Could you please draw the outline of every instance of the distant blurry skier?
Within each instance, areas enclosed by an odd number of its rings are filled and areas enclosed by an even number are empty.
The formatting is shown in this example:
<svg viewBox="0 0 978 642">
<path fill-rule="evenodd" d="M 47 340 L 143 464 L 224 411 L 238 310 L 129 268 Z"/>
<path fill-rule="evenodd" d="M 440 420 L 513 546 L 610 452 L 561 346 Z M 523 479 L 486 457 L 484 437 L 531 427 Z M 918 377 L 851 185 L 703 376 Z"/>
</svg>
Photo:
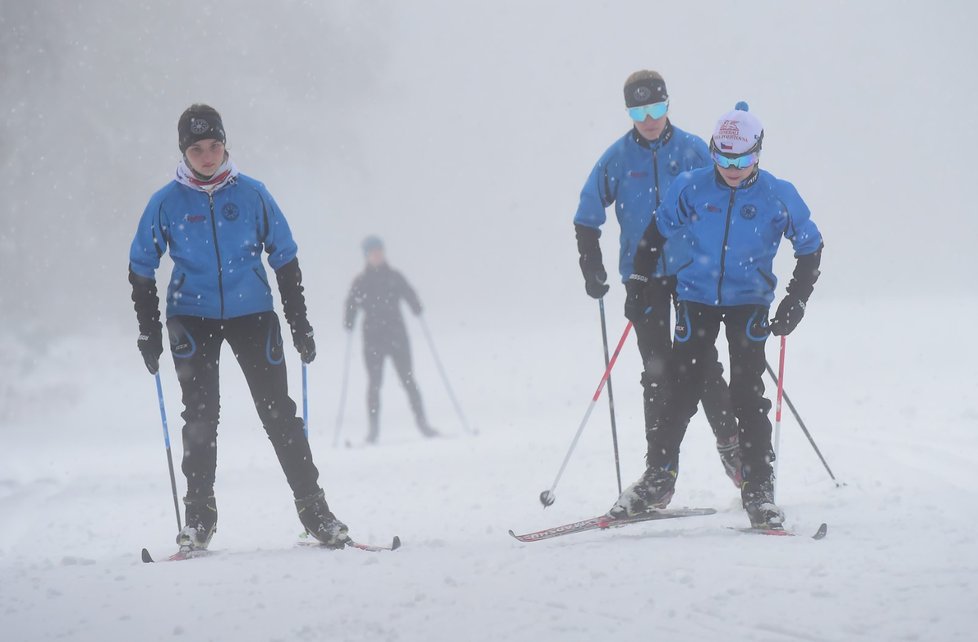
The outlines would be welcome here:
<svg viewBox="0 0 978 642">
<path fill-rule="evenodd" d="M 379 435 L 380 393 L 385 358 L 390 357 L 408 397 L 418 429 L 426 437 L 436 437 L 440 434 L 429 425 L 414 375 L 409 342 L 399 302 L 403 299 L 416 316 L 421 314 L 422 307 L 416 293 L 402 274 L 388 265 L 383 243 L 378 236 L 368 236 L 362 243 L 366 264 L 364 270 L 355 277 L 346 300 L 345 315 L 345 327 L 348 332 L 353 330 L 358 310 L 362 308 L 364 312 L 363 331 L 364 358 L 368 375 L 367 401 L 369 417 L 369 429 L 366 443 L 376 443 Z"/>
<path fill-rule="evenodd" d="M 129 277 L 140 331 L 138 346 L 150 373 L 156 374 L 163 346 L 155 273 L 166 250 L 175 264 L 167 290 L 166 322 L 171 350 L 183 396 L 183 471 L 187 480 L 186 525 L 176 538 L 181 547 L 206 549 L 216 529 L 217 513 L 214 492 L 219 414 L 219 369 L 221 346 L 227 340 L 245 376 L 257 411 L 292 490 L 301 523 L 316 539 L 331 547 L 343 548 L 348 538 L 346 526 L 335 517 L 328 507 L 294 401 L 289 397 L 279 318 L 273 310 L 272 293 L 260 255 L 263 249 L 274 272 L 294 343 L 304 363 L 311 363 L 317 354 L 313 330 L 307 319 L 297 247 L 283 214 L 263 183 L 238 172 L 225 147 L 226 137 L 220 114 L 209 105 L 194 104 L 178 120 L 178 142 L 183 158 L 177 165 L 175 178 L 152 196 L 140 220 L 130 251 Z"/>
<path fill-rule="evenodd" d="M 680 444 L 704 387 L 708 366 L 716 352 L 715 344 L 721 323 L 725 325 L 731 368 L 730 390 L 739 427 L 744 480 L 741 499 L 753 527 L 780 527 L 785 515 L 774 502 L 770 412 L 771 402 L 764 397 L 765 343 L 770 334 L 787 335 L 799 325 L 818 276 L 823 241 L 808 208 L 792 184 L 758 168 L 764 132 L 761 122 L 740 102 L 736 109 L 721 116 L 714 129 L 710 147 L 714 166 L 695 170 L 678 178 L 664 196 L 640 243 L 630 281 L 644 286 L 629 291 L 632 305 L 640 307 L 661 298 L 662 283 L 648 277 L 648 270 L 660 261 L 666 239 L 666 272 L 676 275 L 678 307 L 673 348 L 664 380 L 664 392 L 657 397 L 647 433 L 651 445 L 646 473 L 620 496 L 610 512 L 619 516 L 669 504 L 677 476 Z M 777 283 L 772 264 L 783 236 L 792 243 L 797 261 L 790 283 L 772 321 L 767 320 Z M 673 252 L 673 246 L 683 247 L 684 252 Z"/>
<path fill-rule="evenodd" d="M 620 228 L 619 273 L 627 288 L 634 288 L 627 279 L 633 273 L 633 260 L 639 241 L 664 193 L 685 172 L 710 165 L 709 149 L 703 140 L 674 126 L 669 117 L 669 98 L 662 75 L 654 71 L 641 70 L 629 75 L 624 86 L 625 105 L 633 125 L 631 130 L 611 145 L 598 161 L 584 185 L 574 220 L 581 267 L 588 296 L 599 299 L 609 290 L 599 242 L 601 227 L 606 221 L 606 208 L 614 204 Z M 663 280 L 663 286 L 657 290 L 658 297 L 636 307 L 629 298 L 625 308 L 625 316 L 633 322 L 644 367 L 642 376 L 646 421 L 652 420 L 653 400 L 658 394 L 667 358 L 672 346 L 670 321 L 672 280 L 664 275 L 663 266 L 660 262 L 649 267 L 643 275 Z M 723 370 L 715 352 L 708 355 L 707 384 L 703 397 L 705 413 L 715 435 L 718 451 L 726 473 L 739 488 L 741 482 L 737 427 L 732 412 L 729 391 L 722 375 Z"/>
</svg>

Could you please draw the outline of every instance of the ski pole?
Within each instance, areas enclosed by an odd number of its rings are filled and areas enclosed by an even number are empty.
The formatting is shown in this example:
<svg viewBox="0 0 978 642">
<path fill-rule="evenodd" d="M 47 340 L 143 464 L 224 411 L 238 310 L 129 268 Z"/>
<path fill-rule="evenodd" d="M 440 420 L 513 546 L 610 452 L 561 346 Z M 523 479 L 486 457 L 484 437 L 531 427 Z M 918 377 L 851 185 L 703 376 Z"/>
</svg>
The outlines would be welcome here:
<svg viewBox="0 0 978 642">
<path fill-rule="evenodd" d="M 342 428 L 348 384 L 351 357 L 353 333 L 351 329 L 348 333 L 344 362 L 344 367 L 339 406 L 335 426 L 333 444 L 334 449 L 338 446 Z"/>
<path fill-rule="evenodd" d="M 171 449 L 170 441 L 160 374 L 158 371 L 155 375 L 156 386 L 163 431 L 170 481 L 177 523 L 178 523 L 178 531 L 182 531 L 182 525 L 180 515 L 178 498 Z"/>
<path fill-rule="evenodd" d="M 307 374 L 307 364 L 302 361 L 302 397 L 303 411 L 304 433 L 308 441 L 309 432 L 308 409 L 308 397 Z"/>
<path fill-rule="evenodd" d="M 607 383 L 612 437 L 616 476 L 618 492 L 621 496 L 622 490 L 619 454 L 613 394 L 612 381 L 609 374 Z M 607 335 L 605 310 L 603 297 L 598 299 L 600 312 L 601 326 L 605 365 L 607 370 L 609 363 L 609 351 Z"/>
<path fill-rule="evenodd" d="M 594 408 L 607 381 L 633 324 L 629 321 L 606 368 L 567 453 L 550 489 L 540 492 L 539 499 L 545 508 L 553 504 L 555 499 L 554 491 L 565 469 Z"/>
<path fill-rule="evenodd" d="M 794 416 L 797 422 L 813 448 L 830 477 L 835 483 L 837 488 L 843 485 L 837 480 L 828 464 L 814 440 L 791 400 L 786 391 L 783 391 L 784 401 Z M 777 385 L 779 380 L 770 364 L 766 364 L 767 372 Z"/>
<path fill-rule="evenodd" d="M 432 355 L 453 405 L 465 431 L 477 435 L 477 431 L 471 428 L 468 423 L 457 399 L 453 391 L 448 377 L 445 371 L 436 349 L 429 330 L 423 317 L 419 315 L 418 318 Z"/>
<path fill-rule="evenodd" d="M 779 462 L 780 461 L 779 450 L 782 409 L 784 365 L 786 348 L 786 336 L 782 334 L 780 344 L 779 371 L 777 382 L 777 391 L 776 418 L 774 432 L 774 468 L 773 472 L 774 476 L 774 482 L 773 493 L 776 498 Z"/>
</svg>

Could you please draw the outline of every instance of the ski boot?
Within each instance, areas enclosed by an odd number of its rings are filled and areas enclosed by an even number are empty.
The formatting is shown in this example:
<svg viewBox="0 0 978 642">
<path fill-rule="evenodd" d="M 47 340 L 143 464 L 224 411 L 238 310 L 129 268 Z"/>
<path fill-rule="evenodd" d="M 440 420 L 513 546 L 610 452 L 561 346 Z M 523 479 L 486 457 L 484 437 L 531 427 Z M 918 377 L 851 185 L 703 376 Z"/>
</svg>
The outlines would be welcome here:
<svg viewBox="0 0 978 642">
<path fill-rule="evenodd" d="M 185 525 L 177 536 L 176 541 L 181 549 L 198 550 L 206 550 L 212 537 L 216 531 L 216 525 L 218 516 L 214 495 L 196 499 L 184 498 L 185 510 Z"/>
<path fill-rule="evenodd" d="M 759 482 L 745 481 L 742 488 L 742 501 L 751 523 L 752 528 L 763 529 L 783 529 L 784 513 L 774 502 L 773 489 L 773 480 L 767 479 Z"/>
<path fill-rule="evenodd" d="M 615 518 L 632 517 L 654 509 L 662 509 L 667 507 L 673 496 L 677 473 L 673 470 L 650 466 L 637 481 L 624 490 L 607 514 Z"/>
<path fill-rule="evenodd" d="M 422 435 L 426 438 L 434 438 L 441 437 L 440 433 L 429 425 L 426 420 L 420 420 L 418 423 L 418 428 Z"/>
<path fill-rule="evenodd" d="M 326 501 L 323 489 L 304 498 L 295 500 L 298 515 L 302 524 L 310 535 L 328 548 L 339 549 L 343 548 L 349 539 L 347 526 L 338 520 L 330 510 Z"/>
<path fill-rule="evenodd" d="M 736 435 L 727 440 L 717 440 L 717 450 L 726 473 L 736 487 L 740 489 L 743 483 L 742 466 L 739 445 L 739 437 Z"/>
<path fill-rule="evenodd" d="M 366 445 L 374 445 L 378 442 L 379 434 L 379 420 L 375 414 L 371 414 L 370 418 L 368 435 L 365 440 Z"/>
</svg>

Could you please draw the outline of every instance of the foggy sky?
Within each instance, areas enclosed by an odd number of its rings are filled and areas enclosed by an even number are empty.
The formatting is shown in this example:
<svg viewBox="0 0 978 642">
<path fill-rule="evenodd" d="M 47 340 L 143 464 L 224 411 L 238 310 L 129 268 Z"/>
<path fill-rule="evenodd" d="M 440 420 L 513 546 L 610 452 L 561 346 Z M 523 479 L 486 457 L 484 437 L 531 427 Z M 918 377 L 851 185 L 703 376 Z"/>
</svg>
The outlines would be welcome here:
<svg viewBox="0 0 978 642">
<path fill-rule="evenodd" d="M 970 116 L 978 90 L 971 68 L 978 52 L 969 28 L 978 12 L 971 3 L 833 2 L 650 3 L 466 2 L 45 2 L 3 0 L 0 4 L 2 207 L 0 237 L 0 315 L 4 331 L 25 337 L 111 327 L 136 336 L 126 272 L 131 235 L 149 196 L 168 181 L 177 162 L 176 120 L 186 105 L 203 100 L 222 112 L 232 156 L 242 172 L 264 181 L 287 215 L 299 244 L 312 323 L 318 328 L 339 331 L 343 295 L 363 261 L 357 244 L 365 233 L 378 233 L 387 240 L 390 260 L 413 281 L 430 312 L 451 324 L 518 326 L 532 320 L 557 321 L 588 306 L 577 265 L 572 220 L 583 180 L 606 147 L 630 127 L 620 96 L 624 77 L 638 68 L 658 69 L 666 78 L 674 123 L 707 139 L 717 117 L 745 99 L 767 128 L 762 166 L 797 186 L 826 238 L 822 277 L 814 298 L 900 297 L 909 292 L 950 297 L 973 292 L 975 221 L 964 188 L 977 135 Z M 614 274 L 617 225 L 611 220 L 603 238 L 606 268 Z M 792 263 L 786 243 L 778 260 L 783 283 Z M 165 285 L 169 263 L 157 277 Z"/>
</svg>

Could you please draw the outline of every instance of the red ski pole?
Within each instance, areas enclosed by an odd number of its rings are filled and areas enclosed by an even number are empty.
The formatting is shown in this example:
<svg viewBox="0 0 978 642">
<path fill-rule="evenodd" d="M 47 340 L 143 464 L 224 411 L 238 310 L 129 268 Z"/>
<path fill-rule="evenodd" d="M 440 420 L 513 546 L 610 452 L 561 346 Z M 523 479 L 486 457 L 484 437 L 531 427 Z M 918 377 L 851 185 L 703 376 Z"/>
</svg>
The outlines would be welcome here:
<svg viewBox="0 0 978 642">
<path fill-rule="evenodd" d="M 784 368 L 786 345 L 786 336 L 781 335 L 779 365 L 777 385 L 776 419 L 774 433 L 774 492 L 776 497 L 778 473 L 780 436 L 782 411 Z"/>
<path fill-rule="evenodd" d="M 565 469 L 594 408 L 609 377 L 633 324 L 629 321 L 606 368 L 573 440 L 554 481 L 550 489 L 541 492 L 539 498 L 545 508 L 555 503 L 554 491 Z"/>
</svg>

